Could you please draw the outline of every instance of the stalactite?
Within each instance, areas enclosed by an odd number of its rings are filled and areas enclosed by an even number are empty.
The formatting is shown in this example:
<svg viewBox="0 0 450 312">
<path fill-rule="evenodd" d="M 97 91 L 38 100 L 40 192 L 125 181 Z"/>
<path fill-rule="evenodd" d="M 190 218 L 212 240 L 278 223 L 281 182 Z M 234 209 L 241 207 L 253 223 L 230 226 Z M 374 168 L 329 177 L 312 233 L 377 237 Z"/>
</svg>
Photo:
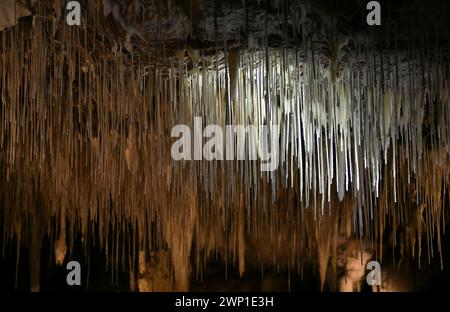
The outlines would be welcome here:
<svg viewBox="0 0 450 312">
<path fill-rule="evenodd" d="M 228 46 L 224 37 L 225 52 L 216 46 L 215 56 L 208 56 L 190 46 L 167 61 L 157 57 L 123 50 L 120 42 L 101 41 L 86 29 L 73 29 L 33 16 L 33 26 L 17 25 L 0 32 L 0 161 L 4 182 L 0 187 L 0 199 L 5 241 L 17 239 L 17 264 L 20 257 L 20 246 L 32 247 L 34 258 L 39 256 L 42 234 L 37 228 L 46 230 L 55 248 L 56 263 L 61 264 L 73 248 L 76 235 L 80 235 L 87 253 L 88 240 L 96 236 L 114 275 L 138 256 L 140 275 L 144 274 L 145 262 L 153 251 L 165 253 L 153 262 L 163 262 L 166 283 L 173 278 L 177 290 L 188 290 L 192 270 L 201 271 L 207 257 L 218 253 L 242 275 L 253 262 L 262 267 L 289 264 L 289 269 L 302 266 L 306 256 L 316 256 L 323 290 L 330 257 L 334 267 L 339 236 L 375 241 L 377 258 L 383 258 L 384 231 L 389 227 L 406 235 L 406 241 L 396 242 L 394 232 L 391 239 L 420 262 L 424 252 L 431 259 L 435 245 L 441 258 L 441 236 L 444 230 L 444 198 L 448 198 L 450 158 L 449 153 L 450 123 L 448 61 L 439 49 L 422 52 L 398 47 L 393 51 L 365 47 L 349 60 L 343 48 L 348 43 L 346 38 L 335 37 L 331 43 L 333 50 L 327 62 L 316 43 L 305 37 L 305 44 L 295 49 L 270 47 L 264 34 L 264 47 L 246 50 Z M 224 146 L 224 153 L 236 158 L 239 138 L 245 143 L 245 159 L 234 161 L 174 161 L 171 156 L 171 128 L 179 123 L 192 126 L 195 117 L 201 117 L 203 125 L 216 124 L 225 130 L 226 125 L 254 126 L 257 134 L 264 125 L 280 125 L 279 167 L 273 172 L 259 172 L 261 161 L 248 159 L 254 150 L 261 157 L 261 145 L 233 134 L 232 147 Z M 258 250 L 259 260 L 245 258 L 251 248 Z M 103 11 L 88 12 L 104 22 Z M 59 223 L 55 230 L 47 226 L 53 217 Z M 114 15 L 126 30 L 128 26 L 115 10 Z M 125 241 L 132 245 L 132 254 L 126 256 Z M 142 280 L 139 289 L 156 289 Z M 33 269 L 33 287 L 38 283 L 37 271 Z M 46 31 L 50 25 L 57 28 L 52 35 Z M 91 53 L 94 43 L 97 54 Z"/>
</svg>

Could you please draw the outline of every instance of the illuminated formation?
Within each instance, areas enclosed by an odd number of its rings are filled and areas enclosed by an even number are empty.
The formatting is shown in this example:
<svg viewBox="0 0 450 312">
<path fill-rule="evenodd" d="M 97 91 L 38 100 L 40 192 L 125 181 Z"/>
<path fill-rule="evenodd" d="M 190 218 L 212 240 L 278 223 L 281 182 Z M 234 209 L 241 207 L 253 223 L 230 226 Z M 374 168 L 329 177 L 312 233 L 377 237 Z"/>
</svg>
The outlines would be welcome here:
<svg viewBox="0 0 450 312">
<path fill-rule="evenodd" d="M 358 37 L 347 37 L 334 30 L 331 18 L 322 22 L 330 27 L 315 35 L 312 10 L 302 5 L 298 15 L 297 44 L 271 44 L 263 13 L 261 39 L 254 45 L 225 37 L 217 29 L 217 18 L 210 17 L 212 42 L 209 48 L 196 48 L 191 42 L 177 47 L 167 42 L 167 54 L 158 41 L 148 38 L 138 22 L 147 17 L 144 0 L 134 14 L 122 16 L 113 1 L 93 1 L 83 7 L 83 26 L 68 26 L 58 14 L 58 1 L 43 1 L 30 7 L 30 15 L 0 32 L 0 167 L 2 178 L 0 185 L 0 210 L 3 242 L 26 247 L 37 262 L 31 265 L 31 288 L 39 289 L 39 258 L 44 238 L 51 240 L 56 263 L 61 264 L 67 260 L 76 238 L 81 236 L 86 255 L 90 246 L 101 249 L 113 271 L 129 268 L 132 290 L 188 290 L 191 279 L 201 276 L 209 257 L 222 257 L 228 266 L 243 274 L 249 267 L 282 266 L 298 278 L 305 262 L 314 259 L 323 290 L 330 270 L 337 270 L 339 240 L 358 240 L 370 249 L 372 258 L 382 262 L 385 243 L 401 247 L 403 258 L 413 258 L 420 263 L 437 256 L 444 263 L 440 249 L 449 199 L 450 151 L 450 96 L 448 47 L 443 49 L 433 28 L 406 43 L 392 31 L 384 44 Z M 256 126 L 280 125 L 277 171 L 261 172 L 260 161 L 174 161 L 171 155 L 173 127 L 182 123 L 193 129 L 194 117 L 201 117 L 204 124 Z M 171 9 L 160 3 L 161 16 L 182 14 L 176 0 Z M 256 251 L 256 259 L 248 259 L 248 249 Z M 420 40 L 433 42 L 422 47 Z M 246 151 L 253 147 L 246 141 Z M 16 261 L 21 257 L 18 247 Z"/>
</svg>

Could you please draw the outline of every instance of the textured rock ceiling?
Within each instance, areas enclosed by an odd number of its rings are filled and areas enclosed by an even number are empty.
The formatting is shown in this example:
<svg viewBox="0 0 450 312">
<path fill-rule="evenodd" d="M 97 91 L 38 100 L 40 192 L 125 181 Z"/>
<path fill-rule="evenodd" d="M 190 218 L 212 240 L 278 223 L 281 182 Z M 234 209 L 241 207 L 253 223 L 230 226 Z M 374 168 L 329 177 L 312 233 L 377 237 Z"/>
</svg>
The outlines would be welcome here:
<svg viewBox="0 0 450 312">
<path fill-rule="evenodd" d="M 448 17 L 449 6 L 447 2 L 436 0 L 424 2 L 398 1 L 390 1 L 382 4 L 382 26 L 373 28 L 366 25 L 366 1 L 357 0 L 351 1 L 280 1 L 244 0 L 222 1 L 182 0 L 160 1 L 156 0 L 146 1 L 128 1 L 124 4 L 120 5 L 112 0 L 106 0 L 102 2 L 118 9 L 118 14 L 138 32 L 135 43 L 143 48 L 154 47 L 160 48 L 165 46 L 168 52 L 173 47 L 182 47 L 187 41 L 193 46 L 213 53 L 216 48 L 222 49 L 226 46 L 238 45 L 242 48 L 263 48 L 267 45 L 271 47 L 281 46 L 295 48 L 311 42 L 329 43 L 333 36 L 339 35 L 346 38 L 353 47 L 360 45 L 377 45 L 386 46 L 396 40 L 398 45 L 402 45 L 422 35 L 418 30 L 426 29 L 428 39 L 432 38 L 442 44 L 447 44 L 446 40 L 450 37 L 450 24 Z"/>
<path fill-rule="evenodd" d="M 372 28 L 366 24 L 366 1 L 360 0 L 339 1 L 321 0 L 313 1 L 291 0 L 284 1 L 242 0 L 211 1 L 195 0 L 93 0 L 81 2 L 85 21 L 87 15 L 93 15 L 96 10 L 101 10 L 106 19 L 97 21 L 97 26 L 86 22 L 82 26 L 90 29 L 103 24 L 98 30 L 99 34 L 130 49 L 134 48 L 144 53 L 166 57 L 175 55 L 182 49 L 190 48 L 201 50 L 200 54 L 210 55 L 233 46 L 238 46 L 242 49 L 274 47 L 303 48 L 309 44 L 320 45 L 331 54 L 333 43 L 339 37 L 347 51 L 366 46 L 384 48 L 403 48 L 415 40 L 420 43 L 426 41 L 448 49 L 448 39 L 450 35 L 450 24 L 447 13 L 450 9 L 448 2 L 440 0 L 423 1 L 390 1 L 382 2 L 382 26 Z M 61 5 L 58 1 L 40 0 L 19 1 L 17 7 L 14 0 L 4 0 L 2 12 L 0 16 L 0 29 L 15 24 L 15 17 L 29 16 L 40 7 L 48 6 L 54 8 L 54 18 L 61 19 Z"/>
</svg>

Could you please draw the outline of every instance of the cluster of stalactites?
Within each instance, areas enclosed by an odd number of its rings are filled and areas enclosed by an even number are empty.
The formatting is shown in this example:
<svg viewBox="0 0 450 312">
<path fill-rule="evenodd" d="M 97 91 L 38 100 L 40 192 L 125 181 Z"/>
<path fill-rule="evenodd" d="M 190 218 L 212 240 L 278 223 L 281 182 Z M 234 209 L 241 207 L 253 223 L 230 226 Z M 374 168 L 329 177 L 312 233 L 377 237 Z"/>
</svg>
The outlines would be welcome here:
<svg viewBox="0 0 450 312">
<path fill-rule="evenodd" d="M 439 50 L 424 56 L 411 51 L 363 51 L 342 66 L 320 62 L 313 52 L 286 50 L 238 51 L 231 49 L 221 58 L 200 58 L 194 65 L 174 60 L 171 68 L 154 69 L 139 58 L 117 50 L 110 51 L 97 42 L 97 51 L 103 51 L 101 57 L 91 54 L 91 38 L 79 28 L 62 27 L 57 41 L 47 33 L 45 19 L 36 19 L 31 33 L 18 26 L 0 33 L 0 160 L 3 179 L 0 196 L 4 240 L 30 246 L 33 253 L 39 253 L 43 236 L 55 242 L 56 261 L 60 263 L 68 258 L 76 236 L 82 235 L 85 251 L 93 243 L 90 238 L 99 237 L 98 247 L 105 252 L 110 266 L 117 272 L 121 266 L 129 266 L 131 272 L 138 272 L 134 259 L 150 256 L 153 250 L 167 250 L 178 289 L 186 289 L 194 270 L 198 278 L 209 256 L 220 253 L 227 262 L 237 266 L 241 275 L 253 260 L 267 266 L 279 264 L 300 271 L 303 261 L 309 257 L 317 257 L 323 283 L 329 259 L 333 259 L 339 235 L 359 237 L 374 243 L 376 258 L 381 258 L 384 229 L 392 227 L 392 243 L 404 246 L 405 253 L 420 259 L 423 235 L 427 238 L 428 257 L 433 256 L 434 244 L 440 249 L 440 235 L 444 226 L 443 205 L 448 202 L 450 117 L 448 63 Z M 171 128 L 178 124 L 192 125 L 194 117 L 202 117 L 205 124 L 256 126 L 279 124 L 279 167 L 273 172 L 260 172 L 259 161 L 174 161 L 171 156 Z M 247 258 L 250 248 L 259 254 L 256 260 Z M 403 241 L 396 242 L 396 231 L 403 231 Z"/>
<path fill-rule="evenodd" d="M 314 211 L 319 207 L 323 215 L 325 203 L 329 202 L 334 191 L 342 201 L 346 192 L 351 192 L 357 200 L 359 215 L 362 209 L 369 209 L 371 201 L 379 197 L 383 176 L 391 186 L 393 199 L 396 204 L 399 189 L 398 174 L 408 175 L 407 184 L 415 184 L 418 204 L 425 200 L 420 191 L 422 181 L 428 173 L 421 168 L 423 159 L 431 151 L 440 155 L 436 170 L 448 168 L 447 157 L 450 151 L 450 119 L 448 68 L 445 59 L 437 52 L 428 59 L 411 57 L 411 51 L 392 51 L 380 53 L 368 50 L 347 62 L 337 75 L 332 74 L 329 64 L 323 64 L 311 55 L 303 55 L 302 51 L 266 50 L 265 51 L 229 51 L 221 69 L 214 67 L 213 61 L 204 60 L 197 69 L 185 74 L 183 94 L 187 94 L 188 103 L 189 117 L 181 110 L 178 121 L 193 126 L 194 117 L 202 117 L 205 125 L 218 124 L 225 129 L 225 125 L 240 125 L 258 128 L 277 124 L 280 128 L 277 139 L 279 143 L 278 156 L 282 173 L 280 178 L 273 172 L 266 174 L 259 173 L 258 166 L 249 162 L 242 163 L 242 168 L 249 167 L 254 176 L 252 181 L 257 181 L 258 176 L 266 175 L 273 185 L 274 197 L 278 184 L 297 188 L 300 199 L 307 206 L 316 193 L 321 195 L 322 201 L 314 204 Z M 254 150 L 258 150 L 259 140 L 250 141 L 244 132 L 238 132 L 243 138 L 234 138 L 234 142 L 245 142 L 246 158 Z M 407 165 L 403 173 L 399 173 L 399 158 L 405 158 Z M 363 232 L 362 223 L 358 231 Z M 235 145 L 231 150 L 238 150 Z"/>
</svg>

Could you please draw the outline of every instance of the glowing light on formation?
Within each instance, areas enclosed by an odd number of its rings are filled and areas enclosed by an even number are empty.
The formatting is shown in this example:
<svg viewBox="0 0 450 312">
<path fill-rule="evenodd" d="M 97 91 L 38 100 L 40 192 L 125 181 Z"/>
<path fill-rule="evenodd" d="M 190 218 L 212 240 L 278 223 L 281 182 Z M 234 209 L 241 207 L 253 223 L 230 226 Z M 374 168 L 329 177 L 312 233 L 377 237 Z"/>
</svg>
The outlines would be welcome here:
<svg viewBox="0 0 450 312">
<path fill-rule="evenodd" d="M 188 289 L 190 272 L 201 274 L 206 257 L 218 252 L 242 274 L 246 266 L 245 249 L 250 241 L 257 250 L 268 250 L 269 255 L 261 255 L 261 262 L 284 263 L 292 270 L 300 272 L 306 257 L 317 257 L 323 288 L 329 259 L 335 257 L 338 236 L 361 238 L 373 242 L 375 258 L 381 259 L 384 230 L 389 223 L 392 243 L 407 245 L 406 252 L 421 260 L 422 237 L 426 237 L 428 258 L 435 245 L 440 246 L 444 221 L 443 206 L 449 195 L 450 111 L 449 64 L 438 48 L 427 51 L 360 48 L 352 56 L 326 58 L 308 42 L 298 49 L 250 49 L 200 57 L 194 64 L 188 59 L 169 58 L 159 65 L 159 60 L 121 50 L 79 28 L 61 26 L 57 39 L 51 35 L 52 23 L 41 18 L 34 18 L 32 32 L 18 26 L 0 32 L 0 145 L 0 156 L 3 181 L 0 191 L 1 212 L 4 229 L 1 239 L 32 247 L 31 253 L 39 254 L 42 238 L 46 236 L 55 244 L 57 262 L 61 263 L 80 234 L 87 252 L 94 236 L 100 238 L 96 248 L 102 249 L 115 273 L 127 264 L 133 277 L 139 271 L 134 260 L 160 250 L 178 289 Z M 259 129 L 264 126 L 279 125 L 278 170 L 261 172 L 258 161 L 176 161 L 171 156 L 171 128 L 184 123 L 194 130 L 194 117 L 202 117 L 204 124 L 253 126 Z M 395 241 L 397 231 L 403 231 L 405 240 Z M 254 148 L 242 137 L 247 154 Z M 32 270 L 32 282 L 38 280 L 38 270 Z"/>
</svg>

